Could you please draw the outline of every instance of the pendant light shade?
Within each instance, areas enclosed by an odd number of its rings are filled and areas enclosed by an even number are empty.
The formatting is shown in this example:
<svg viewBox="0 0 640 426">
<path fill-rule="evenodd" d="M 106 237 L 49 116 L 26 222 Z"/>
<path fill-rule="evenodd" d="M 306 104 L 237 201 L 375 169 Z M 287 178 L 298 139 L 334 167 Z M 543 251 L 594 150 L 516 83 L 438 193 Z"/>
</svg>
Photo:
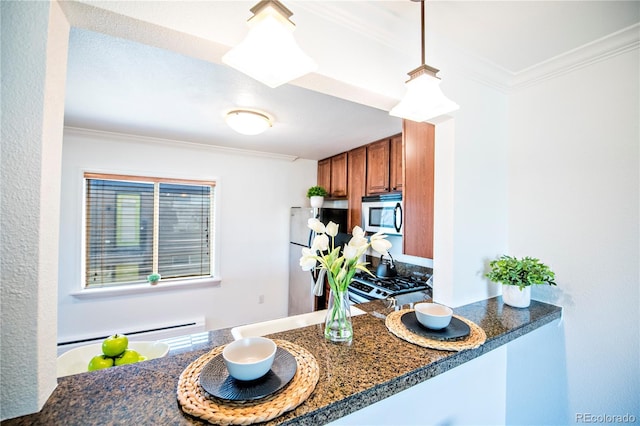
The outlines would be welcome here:
<svg viewBox="0 0 640 426">
<path fill-rule="evenodd" d="M 293 14 L 277 0 L 262 0 L 250 10 L 255 15 L 248 20 L 250 31 L 243 41 L 224 55 L 222 61 L 226 64 L 244 73 L 270 87 L 274 88 L 315 70 L 317 66 L 315 62 L 301 50 L 293 36 L 295 26 L 289 18 Z"/>
<path fill-rule="evenodd" d="M 444 95 L 440 87 L 441 80 L 436 75 L 439 70 L 424 65 L 409 73 L 411 77 L 406 83 L 406 93 L 402 100 L 390 111 L 390 115 L 411 120 L 417 122 L 423 122 L 454 111 L 460 107 Z"/>
<path fill-rule="evenodd" d="M 255 135 L 265 132 L 272 124 L 271 120 L 267 115 L 260 112 L 248 110 L 232 110 L 226 114 L 225 119 L 228 125 L 237 132 L 246 135 Z"/>
<path fill-rule="evenodd" d="M 407 74 L 411 77 L 406 83 L 406 93 L 402 100 L 390 111 L 390 115 L 418 122 L 426 121 L 449 113 L 459 109 L 459 106 L 445 96 L 440 88 L 441 79 L 437 77 L 438 69 L 429 66 L 425 64 L 425 35 L 424 0 L 419 0 L 421 4 L 422 57 L 422 65 Z"/>
</svg>

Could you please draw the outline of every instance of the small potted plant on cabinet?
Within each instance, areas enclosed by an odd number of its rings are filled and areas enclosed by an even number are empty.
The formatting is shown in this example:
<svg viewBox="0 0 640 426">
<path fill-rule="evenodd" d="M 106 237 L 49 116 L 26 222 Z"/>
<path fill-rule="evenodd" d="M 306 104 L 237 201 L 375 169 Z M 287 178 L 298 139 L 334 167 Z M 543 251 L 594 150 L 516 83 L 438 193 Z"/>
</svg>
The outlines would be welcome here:
<svg viewBox="0 0 640 426">
<path fill-rule="evenodd" d="M 328 193 L 324 187 L 320 186 L 314 186 L 309 188 L 307 192 L 307 196 L 310 200 L 311 207 L 317 208 L 321 207 L 324 201 L 324 197 L 328 195 Z"/>
<path fill-rule="evenodd" d="M 539 259 L 528 257 L 519 258 L 504 255 L 499 258 L 489 262 L 490 272 L 485 275 L 493 282 L 502 284 L 502 293 L 504 303 L 513 307 L 524 308 L 530 306 L 530 295 L 531 285 L 547 284 L 548 285 L 556 285 L 555 281 L 555 275 L 548 266 L 542 263 Z"/>
</svg>

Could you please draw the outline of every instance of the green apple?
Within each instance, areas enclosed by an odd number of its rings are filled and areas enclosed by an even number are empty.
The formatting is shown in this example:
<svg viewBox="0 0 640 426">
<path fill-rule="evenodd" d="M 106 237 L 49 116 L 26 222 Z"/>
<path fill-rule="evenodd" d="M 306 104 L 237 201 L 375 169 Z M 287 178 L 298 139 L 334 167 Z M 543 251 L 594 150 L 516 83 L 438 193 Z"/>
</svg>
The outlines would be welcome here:
<svg viewBox="0 0 640 426">
<path fill-rule="evenodd" d="M 90 361 L 88 365 L 88 371 L 93 371 L 111 367 L 115 364 L 113 358 L 103 355 L 98 355 L 93 357 Z"/>
<path fill-rule="evenodd" d="M 103 341 L 102 346 L 102 350 L 104 355 L 111 357 L 115 357 L 119 356 L 127 349 L 128 343 L 128 339 L 125 335 L 121 334 L 114 334 Z"/>
<path fill-rule="evenodd" d="M 115 358 L 115 365 L 118 366 L 127 364 L 136 363 L 138 362 L 141 355 L 136 351 L 131 349 L 126 349 L 122 355 L 118 357 Z"/>
</svg>

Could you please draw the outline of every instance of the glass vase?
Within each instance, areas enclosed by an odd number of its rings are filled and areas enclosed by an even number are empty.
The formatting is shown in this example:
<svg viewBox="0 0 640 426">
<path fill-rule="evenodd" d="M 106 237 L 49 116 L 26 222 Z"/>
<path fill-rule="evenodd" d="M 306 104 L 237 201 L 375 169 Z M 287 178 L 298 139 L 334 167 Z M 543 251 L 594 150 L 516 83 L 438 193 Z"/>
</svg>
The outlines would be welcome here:
<svg viewBox="0 0 640 426">
<path fill-rule="evenodd" d="M 326 340 L 336 343 L 345 344 L 351 344 L 353 336 L 353 331 L 350 306 L 347 290 L 342 291 L 331 289 L 329 293 L 328 308 L 325 323 L 324 335 Z"/>
</svg>

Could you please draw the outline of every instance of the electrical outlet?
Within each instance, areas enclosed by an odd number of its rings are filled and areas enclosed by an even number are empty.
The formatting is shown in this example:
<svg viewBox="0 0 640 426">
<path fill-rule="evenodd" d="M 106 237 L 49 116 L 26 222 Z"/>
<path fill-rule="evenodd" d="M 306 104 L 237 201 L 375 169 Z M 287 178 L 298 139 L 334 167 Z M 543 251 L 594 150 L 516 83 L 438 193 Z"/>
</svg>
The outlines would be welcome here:
<svg viewBox="0 0 640 426">
<path fill-rule="evenodd" d="M 259 304 L 263 304 L 264 302 L 264 295 L 259 295 L 258 302 Z"/>
</svg>

